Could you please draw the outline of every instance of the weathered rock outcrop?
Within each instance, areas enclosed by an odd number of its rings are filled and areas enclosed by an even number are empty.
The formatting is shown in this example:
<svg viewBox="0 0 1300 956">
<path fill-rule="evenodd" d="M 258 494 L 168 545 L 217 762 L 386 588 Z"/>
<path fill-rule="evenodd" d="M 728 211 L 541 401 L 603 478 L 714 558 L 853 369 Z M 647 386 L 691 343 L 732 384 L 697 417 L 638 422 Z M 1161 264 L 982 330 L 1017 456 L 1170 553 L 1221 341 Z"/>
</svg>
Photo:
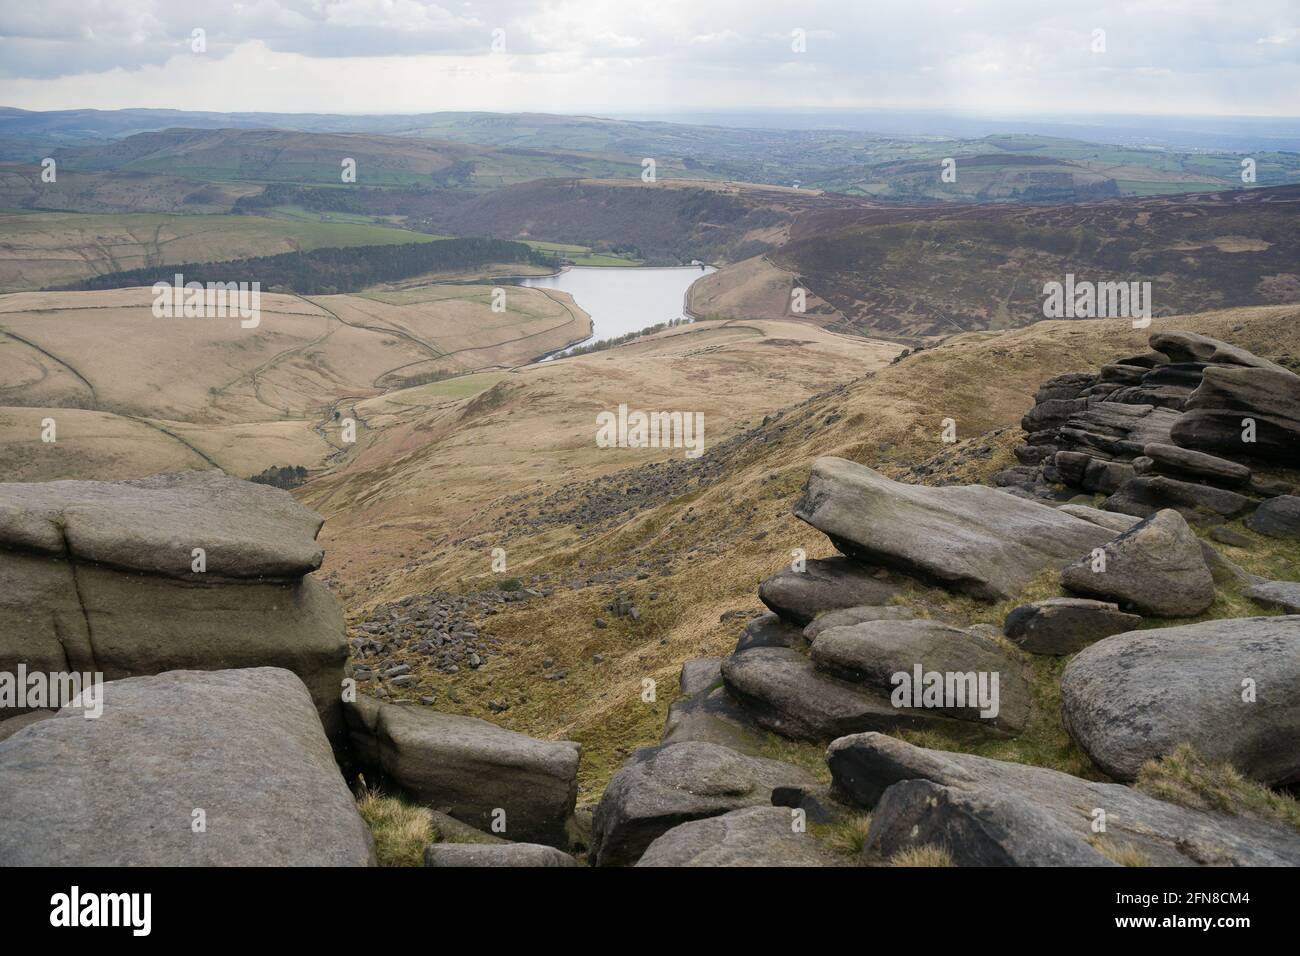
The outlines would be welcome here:
<svg viewBox="0 0 1300 956">
<path fill-rule="evenodd" d="M 105 683 L 102 716 L 88 720 L 80 708 L 69 708 L 27 727 L 0 743 L 0 858 L 5 865 L 115 866 L 297 866 L 374 865 L 372 838 L 338 769 L 315 707 L 300 678 L 278 667 L 241 670 L 178 671 Z"/>
<path fill-rule="evenodd" d="M 1148 865 L 1251 865 L 1294 866 L 1300 863 L 1300 834 L 1278 825 L 1191 809 L 1158 800 L 1121 784 L 1095 783 L 1050 769 L 916 747 L 883 734 L 869 733 L 837 739 L 826 752 L 837 795 L 862 808 L 875 810 L 867 845 L 888 854 L 912 846 L 944 842 L 958 865 L 1001 863 L 1107 863 L 1106 853 L 1138 853 Z M 1098 810 L 1105 812 L 1105 834 L 1093 832 Z M 906 781 L 927 781 L 935 787 L 907 787 Z M 889 793 L 896 786 L 906 787 L 899 794 Z"/>
<path fill-rule="evenodd" d="M 738 652 L 752 647 L 769 646 L 795 647 L 804 645 L 803 628 L 799 625 L 783 621 L 777 614 L 765 614 L 750 621 L 743 630 L 734 650 Z"/>
<path fill-rule="evenodd" d="M 1148 340 L 1152 349 L 1168 357 L 1172 363 L 1185 363 L 1221 364 L 1286 371 L 1281 366 L 1253 354 L 1246 350 L 1207 336 L 1183 330 L 1154 331 Z"/>
<path fill-rule="evenodd" d="M 721 746 L 700 742 L 685 742 L 637 750 L 609 783 L 593 817 L 593 840 L 588 859 L 597 866 L 634 864 L 655 839 L 679 824 L 750 806 L 771 806 L 773 789 L 786 786 L 811 788 L 813 780 L 804 770 L 776 761 L 744 756 Z"/>
<path fill-rule="evenodd" d="M 1186 520 L 1196 523 L 1234 518 L 1249 512 L 1257 504 L 1254 500 L 1234 491 L 1180 480 L 1161 475 L 1135 477 L 1125 481 L 1103 503 L 1103 509 L 1140 517 L 1147 517 L 1163 509 L 1176 509 Z"/>
<path fill-rule="evenodd" d="M 212 472 L 192 472 L 113 483 L 74 481 L 0 485 L 0 651 L 0 671 L 13 671 L 19 663 L 38 671 L 100 671 L 110 680 L 171 670 L 277 666 L 294 671 L 308 687 L 332 738 L 342 733 L 340 694 L 347 651 L 341 611 L 325 587 L 306 575 L 319 566 L 322 552 L 314 540 L 322 518 L 297 504 L 286 492 Z M 207 570 L 193 571 L 200 548 Z"/>
<path fill-rule="evenodd" d="M 1014 596 L 1042 569 L 1061 566 L 1111 539 L 1115 533 L 1043 505 L 982 486 L 928 487 L 895 482 L 866 467 L 843 459 L 826 457 L 816 460 L 794 514 L 825 533 L 841 552 L 860 560 L 900 570 L 985 600 L 995 601 Z"/>
<path fill-rule="evenodd" d="M 1067 589 L 1078 594 L 1115 601 L 1122 607 L 1144 614 L 1166 617 L 1189 617 L 1202 612 L 1214 602 L 1216 595 L 1213 577 L 1205 561 L 1199 540 L 1176 510 L 1164 510 L 1139 523 L 1104 546 L 1104 570 L 1089 555 L 1062 570 L 1061 582 Z"/>
<path fill-rule="evenodd" d="M 511 840 L 568 846 L 568 826 L 576 801 L 580 744 L 568 741 L 541 741 L 475 718 L 437 712 L 416 706 L 385 703 L 363 696 L 345 709 L 354 755 L 361 768 L 375 774 L 416 800 L 481 830 L 502 834 Z M 505 831 L 492 828 L 504 812 Z"/>
<path fill-rule="evenodd" d="M 792 825 L 792 814 L 789 808 L 768 806 L 739 809 L 717 816 L 685 823 L 670 829 L 651 843 L 636 865 L 640 867 L 690 867 L 705 866 L 784 867 L 833 866 L 839 862 L 806 831 L 796 832 Z"/>
<path fill-rule="evenodd" d="M 1295 467 L 1300 461 L 1300 392 L 1300 376 L 1279 367 L 1271 368 L 1209 367 L 1205 370 L 1201 383 L 1186 402 L 1187 413 L 1175 423 L 1170 435 L 1177 445 L 1223 454 L 1273 460 Z"/>
<path fill-rule="evenodd" d="M 1091 376 L 1084 372 L 1056 378 L 1040 389 L 1035 404 L 1021 420 L 1027 442 L 1014 450 L 1021 466 L 995 475 L 995 482 L 1021 493 L 1050 499 L 1064 494 L 1060 486 L 1113 494 L 1106 507 L 1142 516 L 1164 507 L 1176 507 L 1190 519 L 1211 521 L 1246 514 L 1259 498 L 1287 492 L 1287 485 L 1254 474 L 1261 460 L 1300 468 L 1300 376 L 1231 344 L 1188 332 L 1168 331 L 1151 335 L 1152 353 L 1120 359 Z"/>
<path fill-rule="evenodd" d="M 1070 662 L 1062 677 L 1062 718 L 1069 733 L 1098 766 L 1117 780 L 1133 780 L 1144 761 L 1169 754 L 1181 742 L 1189 742 L 1210 762 L 1227 762 L 1265 785 L 1300 781 L 1300 615 L 1221 620 L 1114 635 L 1085 649 Z"/>
<path fill-rule="evenodd" d="M 956 866 L 1118 866 L 1048 811 L 1037 806 L 1028 795 L 990 789 L 966 789 L 944 786 L 919 778 L 890 785 L 876 805 L 864 850 L 885 860 L 908 849 L 930 846 L 945 847 Z"/>
</svg>

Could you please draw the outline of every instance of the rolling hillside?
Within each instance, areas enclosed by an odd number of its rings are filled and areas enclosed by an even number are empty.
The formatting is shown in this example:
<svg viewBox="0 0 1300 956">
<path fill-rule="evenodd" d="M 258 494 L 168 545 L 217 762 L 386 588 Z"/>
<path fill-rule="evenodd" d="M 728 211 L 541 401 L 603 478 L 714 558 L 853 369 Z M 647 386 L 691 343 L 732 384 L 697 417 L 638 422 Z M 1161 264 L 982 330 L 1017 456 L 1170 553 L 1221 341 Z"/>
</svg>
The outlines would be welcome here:
<svg viewBox="0 0 1300 956">
<path fill-rule="evenodd" d="M 825 302 L 842 319 L 832 327 L 908 341 L 980 329 L 1013 328 L 1043 319 L 1043 284 L 1073 274 L 1081 281 L 1151 282 L 1154 315 L 1169 315 L 1194 309 L 1291 302 L 1300 297 L 1300 186 L 1140 200 L 1121 200 L 1057 206 L 876 206 L 810 212 L 793 221 L 788 243 L 767 255 L 772 266 Z M 752 271 L 733 266 L 716 274 L 701 289 L 722 303 L 710 313 L 728 317 L 746 313 Z M 694 311 L 705 311 L 707 304 L 693 303 Z"/>
<path fill-rule="evenodd" d="M 0 214 L 0 293 L 34 290 L 127 270 L 192 262 L 212 262 L 314 249 L 433 241 L 434 236 L 372 225 L 311 221 L 289 222 L 247 216 L 142 214 L 86 215 L 60 213 Z"/>
</svg>

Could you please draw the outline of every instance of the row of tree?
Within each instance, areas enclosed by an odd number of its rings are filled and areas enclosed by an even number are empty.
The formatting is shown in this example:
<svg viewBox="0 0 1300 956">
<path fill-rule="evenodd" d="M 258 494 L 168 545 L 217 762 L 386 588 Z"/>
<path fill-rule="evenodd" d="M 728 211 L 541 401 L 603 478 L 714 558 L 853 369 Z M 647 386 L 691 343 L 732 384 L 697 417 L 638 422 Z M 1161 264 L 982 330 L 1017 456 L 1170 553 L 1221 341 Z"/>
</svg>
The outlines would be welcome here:
<svg viewBox="0 0 1300 956">
<path fill-rule="evenodd" d="M 258 282 L 263 291 L 287 291 L 302 294 L 326 294 L 355 291 L 381 283 L 394 282 L 429 273 L 465 271 L 493 263 L 527 263 L 558 269 L 558 262 L 523 243 L 499 239 L 466 238 L 404 244 L 326 248 L 217 262 L 189 263 L 126 270 L 93 277 L 56 289 L 95 290 L 152 285 L 157 282 L 172 283 L 178 273 L 184 282 Z"/>
</svg>

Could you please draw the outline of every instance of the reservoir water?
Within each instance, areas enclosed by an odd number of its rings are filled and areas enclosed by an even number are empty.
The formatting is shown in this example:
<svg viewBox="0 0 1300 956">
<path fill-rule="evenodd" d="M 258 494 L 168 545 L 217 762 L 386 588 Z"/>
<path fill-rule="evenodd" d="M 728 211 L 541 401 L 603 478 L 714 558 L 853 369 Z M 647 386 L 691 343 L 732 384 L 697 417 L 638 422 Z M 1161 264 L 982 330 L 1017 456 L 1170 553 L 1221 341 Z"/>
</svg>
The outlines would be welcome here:
<svg viewBox="0 0 1300 956">
<path fill-rule="evenodd" d="M 712 267 L 577 267 L 567 269 L 556 276 L 530 277 L 519 280 L 519 284 L 528 287 L 559 290 L 571 294 L 577 304 L 593 318 L 593 335 L 581 345 L 614 338 L 655 325 L 684 317 L 685 293 L 694 281 L 717 270 Z"/>
</svg>

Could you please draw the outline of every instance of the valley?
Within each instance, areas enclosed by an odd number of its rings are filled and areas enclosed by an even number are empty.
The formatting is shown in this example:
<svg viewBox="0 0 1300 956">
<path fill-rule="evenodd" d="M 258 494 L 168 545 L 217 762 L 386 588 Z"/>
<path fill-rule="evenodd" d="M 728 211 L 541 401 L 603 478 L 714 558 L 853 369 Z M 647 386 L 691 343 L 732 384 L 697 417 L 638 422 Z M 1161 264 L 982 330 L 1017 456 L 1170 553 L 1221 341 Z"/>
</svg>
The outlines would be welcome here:
<svg viewBox="0 0 1300 956">
<path fill-rule="evenodd" d="M 1034 132 L 940 133 L 696 124 L 600 116 L 438 111 L 395 115 L 0 109 L 0 578 L 0 664 L 102 671 L 121 702 L 102 726 L 117 755 L 93 813 L 150 830 L 171 811 L 134 787 L 167 761 L 186 759 L 224 813 L 210 860 L 360 865 L 933 866 L 1294 865 L 1300 861 L 1296 708 L 1300 583 L 1300 163 L 1285 136 L 1257 138 L 1258 179 L 1240 179 L 1242 152 L 1167 143 L 1094 142 Z M 76 774 L 95 766 L 93 751 L 41 705 L 0 726 L 0 766 L 25 788 L 0 802 L 0 856 L 36 860 L 20 833 L 30 820 L 90 826 L 49 795 L 53 735 L 66 732 Z M 1064 279 L 1149 287 L 1151 316 L 1047 318 L 1044 286 Z M 131 862 L 188 860 L 184 826 L 131 848 Z M 971 681 L 980 704 L 926 701 L 926 672 Z M 192 313 L 160 313 L 154 283 L 197 283 Z M 256 287 L 253 322 L 212 305 L 227 282 Z M 1116 809 L 1110 836 L 1089 829 L 1092 805 Z M 1243 672 L 1258 678 L 1261 706 L 1238 695 Z"/>
</svg>

